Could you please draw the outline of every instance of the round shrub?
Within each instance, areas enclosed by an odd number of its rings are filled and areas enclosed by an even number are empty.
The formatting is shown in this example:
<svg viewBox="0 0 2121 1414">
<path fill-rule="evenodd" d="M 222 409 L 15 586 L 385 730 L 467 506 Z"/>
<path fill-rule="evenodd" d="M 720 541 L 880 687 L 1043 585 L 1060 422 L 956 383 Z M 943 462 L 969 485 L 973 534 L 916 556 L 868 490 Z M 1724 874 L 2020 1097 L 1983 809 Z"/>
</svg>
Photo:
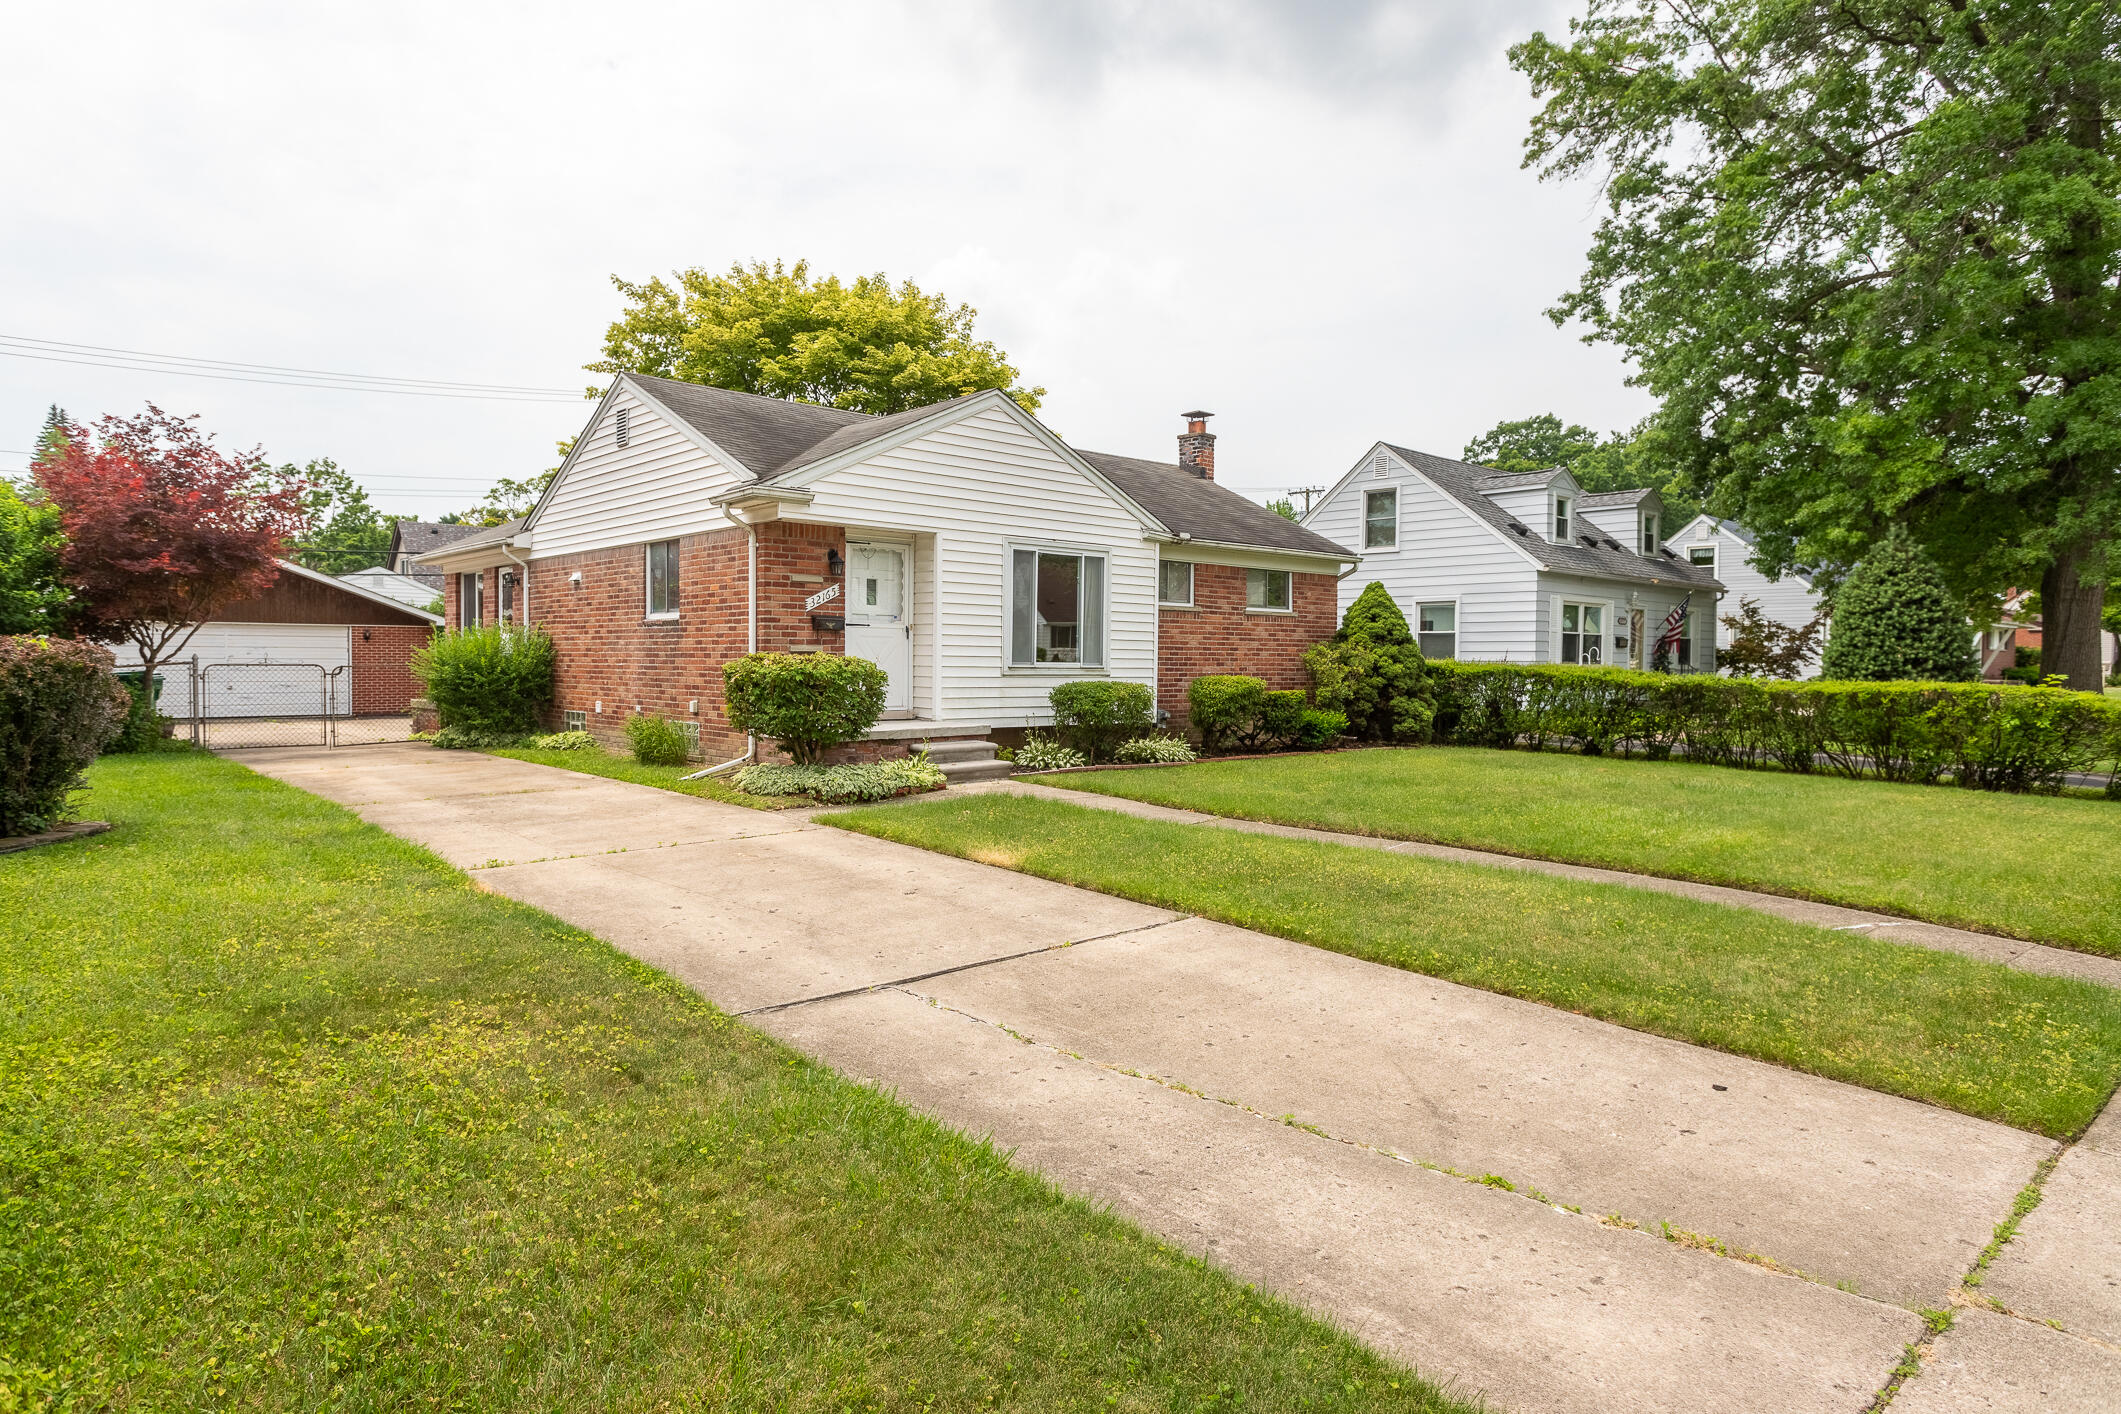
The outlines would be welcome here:
<svg viewBox="0 0 2121 1414">
<path fill-rule="evenodd" d="M 1307 708 L 1302 713 L 1295 736 L 1296 744 L 1306 749 L 1319 749 L 1328 746 L 1347 733 L 1349 723 L 1345 714 L 1332 710 Z"/>
<path fill-rule="evenodd" d="M 112 653 L 89 643 L 26 635 L 0 637 L 0 836 L 32 834 L 49 828 L 64 816 L 70 794 L 81 787 L 81 773 L 120 729 L 133 699 L 115 679 Z"/>
<path fill-rule="evenodd" d="M 640 764 L 674 766 L 685 764 L 691 756 L 691 738 L 677 723 L 658 716 L 637 714 L 627 719 L 625 730 L 634 757 Z"/>
<path fill-rule="evenodd" d="M 1188 688 L 1189 715 L 1192 726 L 1200 734 L 1203 752 L 1212 754 L 1229 743 L 1234 736 L 1252 729 L 1265 709 L 1267 690 L 1265 682 L 1259 678 L 1241 675 L 1205 675 L 1193 679 Z"/>
<path fill-rule="evenodd" d="M 1149 732 L 1154 725 L 1152 692 L 1141 683 L 1105 680 L 1066 682 L 1054 687 L 1048 697 L 1054 713 L 1054 725 L 1061 739 L 1085 754 L 1091 762 L 1110 755 L 1116 744 Z"/>
<path fill-rule="evenodd" d="M 814 764 L 829 747 L 859 738 L 875 724 L 882 710 L 889 681 L 884 669 L 866 659 L 824 654 L 756 653 L 732 661 L 724 666 L 728 718 L 737 729 L 775 740 L 797 764 Z"/>
<path fill-rule="evenodd" d="M 437 635 L 411 656 L 411 672 L 423 684 L 423 695 L 433 703 L 445 731 L 452 728 L 469 738 L 522 738 L 535 732 L 541 715 L 553 700 L 556 657 L 551 639 L 540 629 L 499 626 L 454 629 Z"/>
</svg>

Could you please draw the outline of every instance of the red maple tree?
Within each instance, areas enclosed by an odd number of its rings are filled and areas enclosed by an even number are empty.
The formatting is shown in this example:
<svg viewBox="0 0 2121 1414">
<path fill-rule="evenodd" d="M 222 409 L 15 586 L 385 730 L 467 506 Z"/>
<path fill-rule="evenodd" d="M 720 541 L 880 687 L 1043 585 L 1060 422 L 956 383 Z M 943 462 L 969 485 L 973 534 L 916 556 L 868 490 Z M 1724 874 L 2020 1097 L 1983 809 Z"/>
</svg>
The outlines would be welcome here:
<svg viewBox="0 0 2121 1414">
<path fill-rule="evenodd" d="M 301 483 L 268 484 L 262 453 L 225 454 L 193 425 L 197 418 L 172 416 L 150 403 L 143 415 L 102 417 L 93 436 L 72 426 L 60 451 L 36 463 L 35 479 L 62 517 L 62 574 L 73 593 L 83 636 L 133 644 L 142 659 L 143 684 L 152 683 L 156 667 L 182 650 L 200 624 L 230 605 L 261 593 L 276 581 L 279 557 L 305 525 Z"/>
</svg>

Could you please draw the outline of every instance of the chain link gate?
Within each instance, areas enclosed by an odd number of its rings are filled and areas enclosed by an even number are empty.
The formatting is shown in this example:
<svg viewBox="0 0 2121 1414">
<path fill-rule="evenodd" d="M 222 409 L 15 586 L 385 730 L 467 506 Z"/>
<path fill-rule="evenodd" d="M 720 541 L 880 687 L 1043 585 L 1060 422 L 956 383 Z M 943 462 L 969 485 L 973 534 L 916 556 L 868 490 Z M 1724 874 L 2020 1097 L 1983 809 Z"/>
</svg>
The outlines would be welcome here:
<svg viewBox="0 0 2121 1414">
<path fill-rule="evenodd" d="M 354 715 L 349 671 L 344 664 L 231 661 L 200 664 L 194 659 L 188 665 L 188 732 L 194 744 L 210 750 L 287 746 L 338 746 L 402 741 L 411 738 L 410 713 Z"/>
</svg>

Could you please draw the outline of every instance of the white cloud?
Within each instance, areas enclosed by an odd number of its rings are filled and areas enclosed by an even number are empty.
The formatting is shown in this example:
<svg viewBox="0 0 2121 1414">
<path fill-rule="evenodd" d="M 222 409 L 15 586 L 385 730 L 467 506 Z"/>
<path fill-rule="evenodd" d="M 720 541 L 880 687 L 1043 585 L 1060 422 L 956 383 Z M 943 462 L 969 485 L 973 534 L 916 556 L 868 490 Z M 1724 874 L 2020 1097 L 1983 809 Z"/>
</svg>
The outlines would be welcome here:
<svg viewBox="0 0 2121 1414">
<path fill-rule="evenodd" d="M 1 157 L 0 333 L 362 373 L 576 387 L 618 305 L 607 276 L 805 256 L 820 270 L 907 275 L 981 309 L 980 325 L 1049 396 L 1045 413 L 1069 438 L 1098 449 L 1165 456 L 1184 407 L 1215 409 L 1224 478 L 1259 490 L 1328 480 L 1378 435 L 1450 453 L 1498 418 L 1544 410 L 1614 428 L 1645 410 L 1616 357 L 1551 327 L 1540 312 L 1573 280 L 1589 228 L 1589 192 L 1539 186 L 1517 163 L 1530 101 L 1501 50 L 1534 27 L 1561 24 L 1560 0 L 1504 5 L 1087 4 L 540 7 L 47 6 L 11 19 L 14 52 L 47 56 L 0 88 Z M 433 514 L 466 503 L 493 477 L 536 472 L 582 420 L 579 409 L 298 391 L 0 359 L 0 449 L 26 448 L 48 401 L 84 418 L 155 401 L 202 415 L 223 440 L 294 461 L 327 454 L 371 482 L 385 507 Z"/>
</svg>

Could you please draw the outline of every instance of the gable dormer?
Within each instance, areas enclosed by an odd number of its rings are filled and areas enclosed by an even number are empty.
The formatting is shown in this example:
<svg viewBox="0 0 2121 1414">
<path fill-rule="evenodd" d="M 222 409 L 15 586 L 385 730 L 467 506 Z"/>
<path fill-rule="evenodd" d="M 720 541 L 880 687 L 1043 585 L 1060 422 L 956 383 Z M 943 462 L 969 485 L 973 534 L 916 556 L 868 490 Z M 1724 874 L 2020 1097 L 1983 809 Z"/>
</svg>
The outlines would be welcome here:
<svg viewBox="0 0 2121 1414">
<path fill-rule="evenodd" d="M 1654 489 L 1642 489 L 1584 494 L 1578 502 L 1577 515 L 1599 534 L 1639 555 L 1658 556 L 1667 528 L 1664 524 L 1664 506 L 1660 495 Z"/>
<path fill-rule="evenodd" d="M 1568 544 L 1582 529 L 1579 512 L 1582 489 L 1565 467 L 1521 473 L 1492 472 L 1482 477 L 1476 488 L 1498 507 L 1553 544 Z"/>
</svg>

